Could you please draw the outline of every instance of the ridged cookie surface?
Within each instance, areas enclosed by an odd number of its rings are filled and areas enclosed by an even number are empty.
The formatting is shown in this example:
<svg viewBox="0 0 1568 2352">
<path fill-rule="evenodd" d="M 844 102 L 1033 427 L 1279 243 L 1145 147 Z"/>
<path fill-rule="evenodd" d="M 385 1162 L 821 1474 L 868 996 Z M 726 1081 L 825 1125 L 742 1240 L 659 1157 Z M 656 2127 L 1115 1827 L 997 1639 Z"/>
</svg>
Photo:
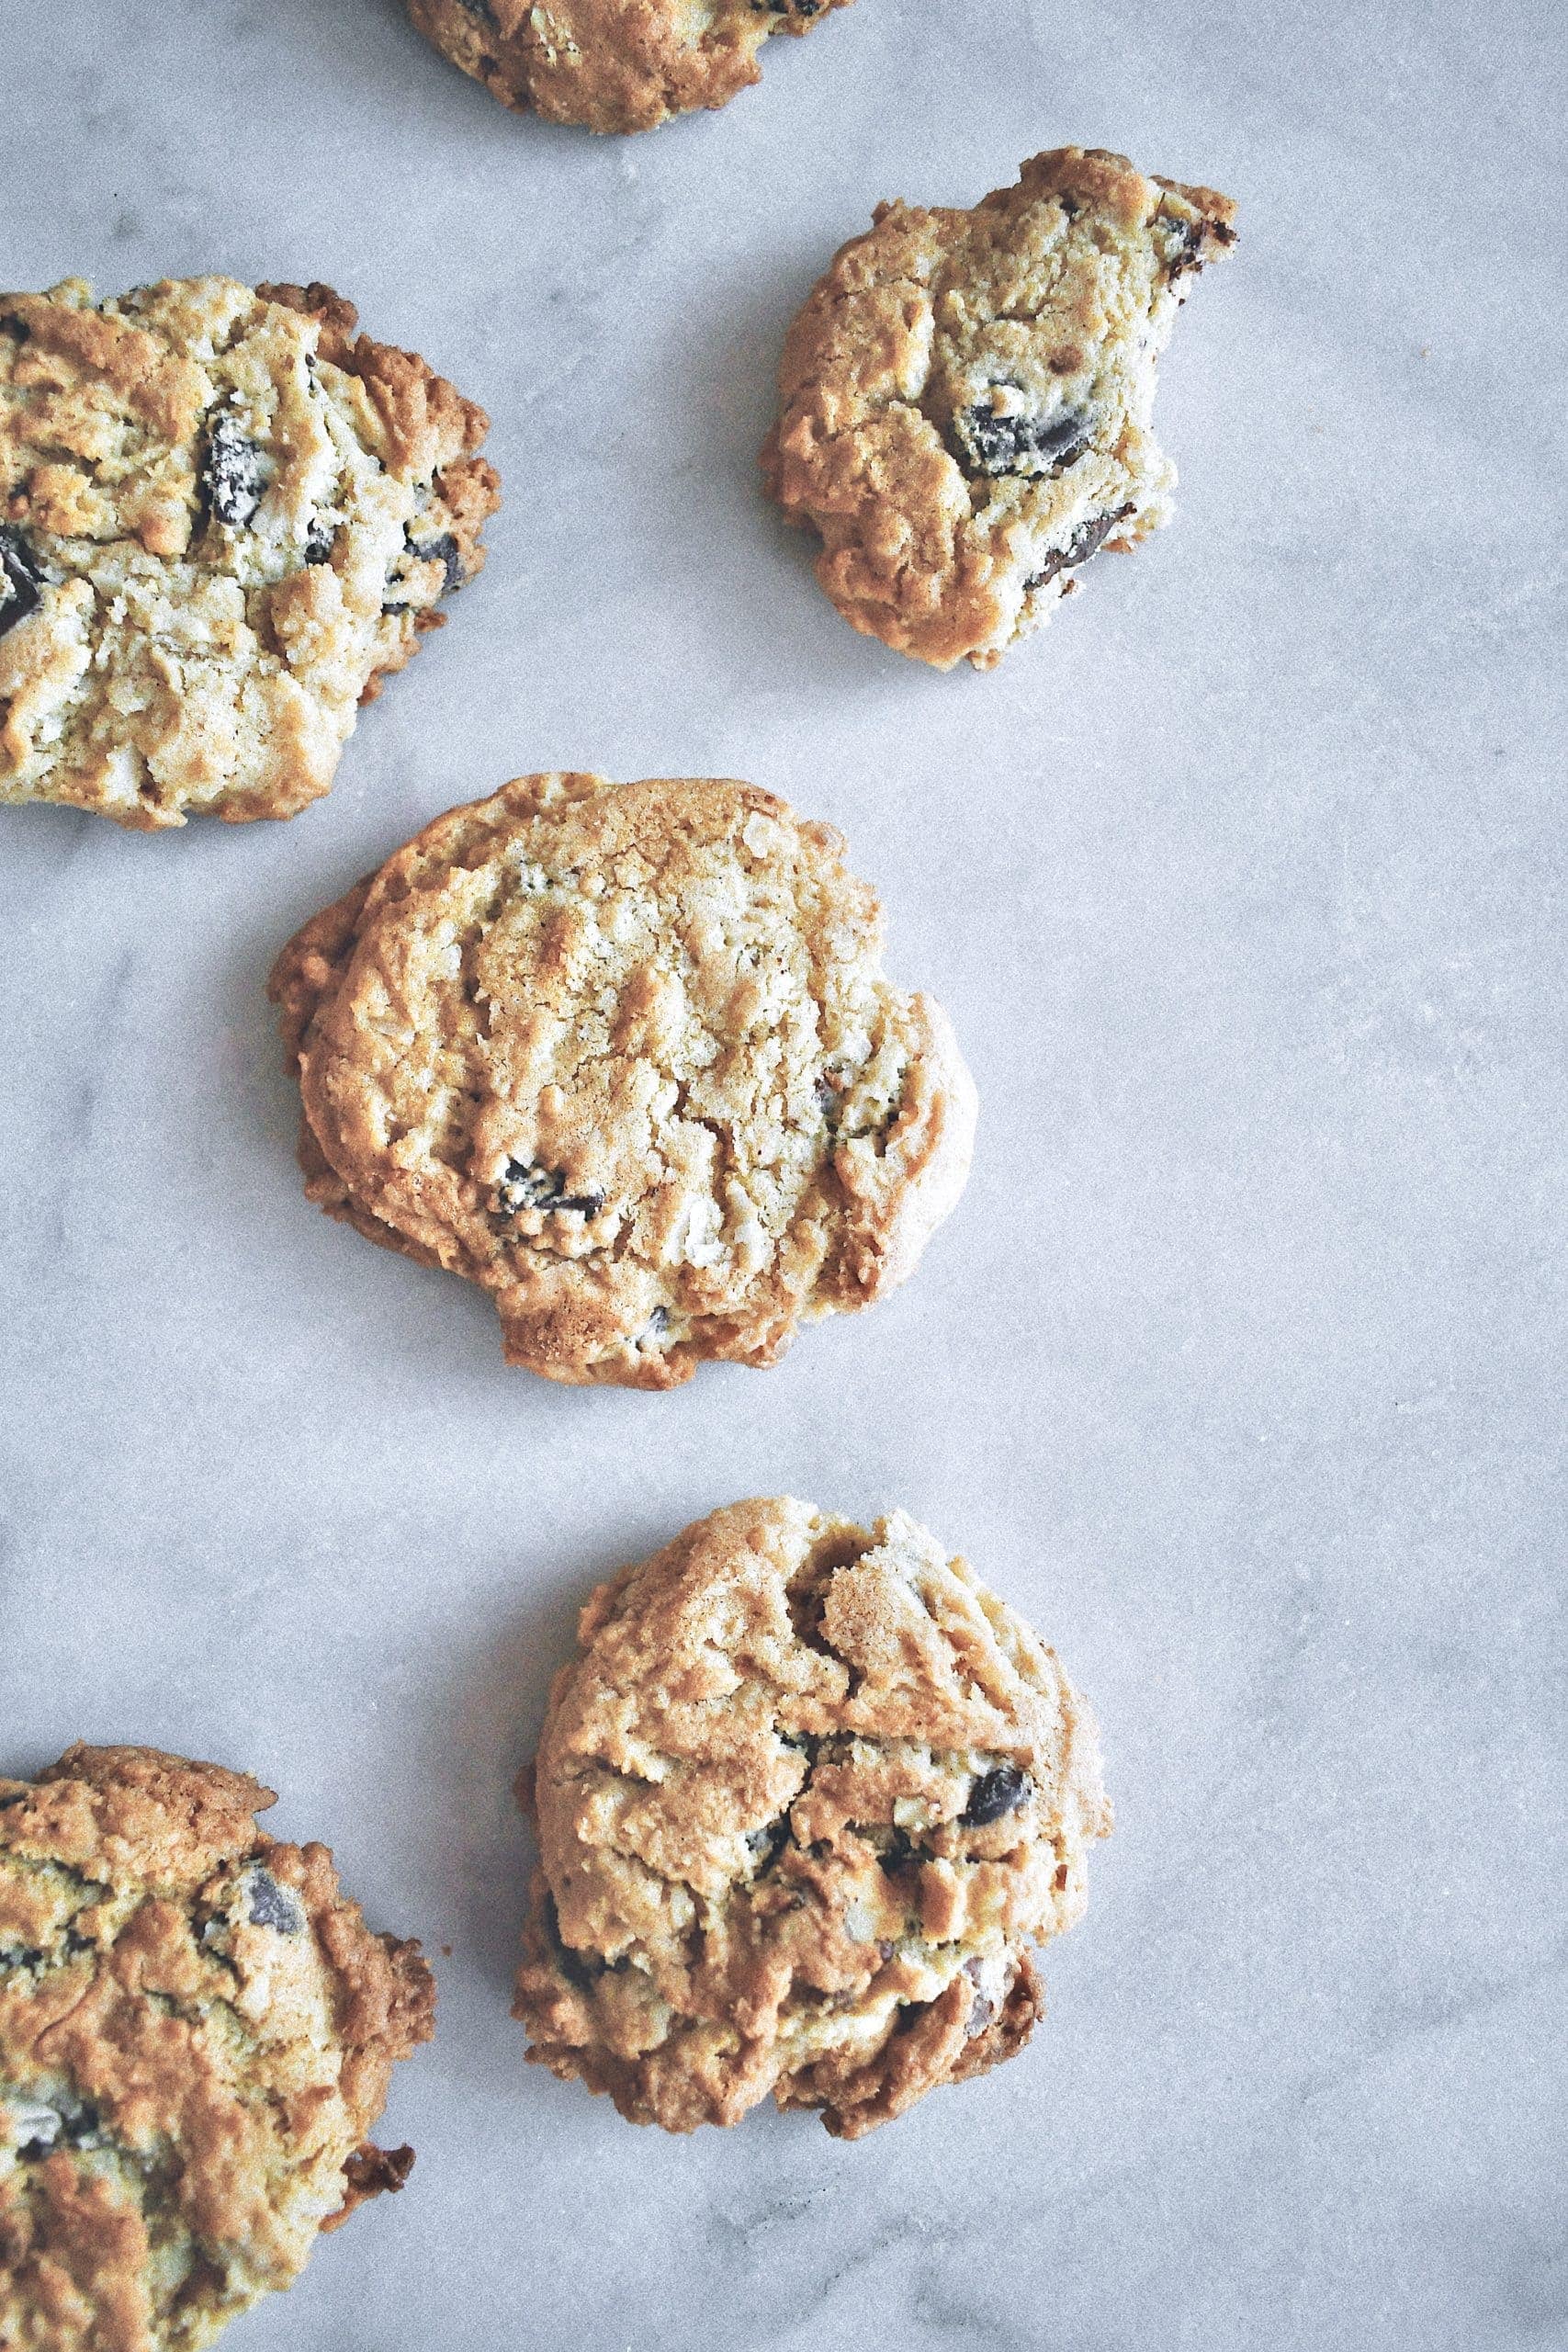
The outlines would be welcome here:
<svg viewBox="0 0 1568 2352">
<path fill-rule="evenodd" d="M 288 817 L 329 789 L 358 707 L 440 621 L 435 604 L 482 565 L 479 531 L 499 503 L 495 472 L 478 454 L 488 419 L 416 356 L 355 334 L 355 311 L 325 287 L 247 286 L 212 277 L 161 283 L 94 306 L 87 287 L 72 280 L 45 294 L 0 295 L 0 802 L 53 801 L 94 810 L 134 829 L 179 826 L 193 810 L 237 820 Z"/>
<path fill-rule="evenodd" d="M 253 1817 L 274 1798 L 248 1777 L 143 1748 L 76 1747 L 31 1783 L 0 1779 L 0 2346 L 6 2352 L 198 2352 L 237 2314 L 299 2273 L 318 2235 L 380 2189 L 402 2185 L 412 2151 L 379 2152 L 366 2140 L 384 2104 L 392 2064 L 430 2035 L 434 1991 L 417 1946 L 368 1933 L 356 1905 L 341 1896 L 327 1849 L 272 1842 Z"/>
<path fill-rule="evenodd" d="M 992 193 L 972 210 L 881 205 L 873 230 L 843 246 L 790 329 L 780 368 L 781 414 L 762 455 L 768 486 L 792 521 L 813 527 L 824 542 L 817 577 L 855 628 L 942 670 L 964 659 L 987 669 L 1076 585 L 1076 573 L 1102 546 L 1124 551 L 1168 519 L 1175 472 L 1151 435 L 1156 366 L 1190 277 L 1235 241 L 1233 204 L 1213 191 L 1146 177 L 1119 154 L 1066 147 L 1027 162 L 1017 186 Z"/>
<path fill-rule="evenodd" d="M 678 2131 L 733 2122 L 771 2092 L 780 2106 L 819 2108 L 829 2132 L 857 2138 L 937 2086 L 981 2073 L 1022 2047 L 1043 2005 L 1030 1947 L 1072 1925 L 1084 1908 L 1086 1848 L 1110 1829 L 1093 1722 L 1049 1649 L 956 1558 L 901 1511 L 865 1530 L 785 1498 L 718 1510 L 593 1594 L 580 1622 L 581 1656 L 558 1675 L 526 1797 L 540 1844 L 514 2012 L 528 2028 L 531 2058 L 611 2097 L 626 2118 Z"/>
<path fill-rule="evenodd" d="M 496 1299 L 508 1360 L 559 1381 L 669 1388 L 707 1357 L 772 1363 L 803 1320 L 870 1303 L 905 1277 L 964 1186 L 975 1119 L 974 1090 L 940 1007 L 893 988 L 880 971 L 881 922 L 875 895 L 846 870 L 840 836 L 740 781 L 658 779 L 619 786 L 589 775 L 527 776 L 438 820 L 288 944 L 271 978 L 303 1097 L 301 1155 L 310 1197 L 373 1238 L 480 1283 Z"/>
<path fill-rule="evenodd" d="M 408 0 L 412 21 L 452 61 L 511 108 L 607 133 L 644 131 L 688 110 L 719 107 L 760 77 L 758 52 L 770 35 L 782 31 L 800 35 L 847 0 L 551 0 L 542 7 L 533 0 Z"/>
</svg>

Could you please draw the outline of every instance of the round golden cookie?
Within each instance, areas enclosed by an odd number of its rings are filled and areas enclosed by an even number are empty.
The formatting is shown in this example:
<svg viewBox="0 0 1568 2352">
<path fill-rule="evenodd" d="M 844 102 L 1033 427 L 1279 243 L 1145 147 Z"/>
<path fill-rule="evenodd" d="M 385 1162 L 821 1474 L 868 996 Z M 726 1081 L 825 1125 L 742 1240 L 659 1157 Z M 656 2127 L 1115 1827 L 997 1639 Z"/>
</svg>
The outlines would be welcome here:
<svg viewBox="0 0 1568 2352">
<path fill-rule="evenodd" d="M 878 901 L 844 866 L 841 837 L 740 781 L 655 779 L 619 786 L 590 775 L 526 776 L 437 820 L 288 944 L 271 976 L 303 1102 L 300 1154 L 310 1198 L 371 1238 L 484 1285 L 501 1312 L 506 1360 L 558 1381 L 666 1388 L 687 1379 L 705 1358 L 773 1363 L 803 1321 L 869 1304 L 906 1277 L 964 1187 L 975 1124 L 974 1090 L 941 1008 L 884 978 Z"/>
<path fill-rule="evenodd" d="M 447 57 L 510 108 L 610 134 L 645 130 L 687 111 L 721 107 L 760 77 L 758 51 L 778 31 L 799 35 L 848 0 L 551 0 L 543 7 L 529 0 L 408 0 L 412 23 Z"/>
<path fill-rule="evenodd" d="M 1074 1924 L 1086 1905 L 1086 1848 L 1111 1829 L 1092 1719 L 1048 1648 L 958 1559 L 901 1511 L 864 1530 L 784 1498 L 718 1510 L 595 1592 L 580 1620 L 581 1656 L 557 1676 L 533 1772 L 519 1791 L 536 1821 L 539 1853 L 513 2011 L 530 2033 L 530 2058 L 612 2097 L 623 2116 L 675 2131 L 734 2122 L 771 2092 L 780 2107 L 819 2108 L 830 2133 L 855 2139 L 937 2087 L 983 2072 L 1021 2049 L 1043 2006 L 1030 1947 Z"/>
<path fill-rule="evenodd" d="M 1115 153 L 1066 147 L 1026 162 L 1017 186 L 992 193 L 972 210 L 880 205 L 872 230 L 844 245 L 791 326 L 779 369 L 781 413 L 762 452 L 766 482 L 789 519 L 819 534 L 818 582 L 856 629 L 942 670 L 963 659 L 987 669 L 1077 584 L 1076 573 L 1101 547 L 1125 551 L 1169 518 L 1175 471 L 1151 435 L 1156 366 L 1191 276 L 1235 242 L 1233 204 L 1213 191 L 1146 177 Z"/>
<path fill-rule="evenodd" d="M 416 356 L 355 335 L 355 311 L 323 285 L 249 287 L 213 276 L 151 286 L 95 306 L 85 285 L 72 280 L 45 294 L 0 295 L 0 802 L 59 801 L 141 830 L 179 826 L 193 810 L 236 820 L 288 817 L 329 789 L 358 707 L 441 621 L 437 601 L 481 568 L 480 529 L 499 503 L 495 472 L 478 454 L 489 420 Z"/>
<path fill-rule="evenodd" d="M 74 1747 L 32 1783 L 0 1779 L 0 2346 L 22 2352 L 197 2352 L 268 2290 L 290 2285 L 317 2239 L 377 2191 L 402 2186 L 413 2152 L 376 2150 L 366 2139 L 384 2104 L 392 2064 L 431 2034 L 434 1987 L 416 1945 L 367 1932 L 357 1906 L 341 1895 L 327 1849 L 273 1843 L 253 1818 L 275 1799 L 249 1777 L 144 1748 Z"/>
</svg>

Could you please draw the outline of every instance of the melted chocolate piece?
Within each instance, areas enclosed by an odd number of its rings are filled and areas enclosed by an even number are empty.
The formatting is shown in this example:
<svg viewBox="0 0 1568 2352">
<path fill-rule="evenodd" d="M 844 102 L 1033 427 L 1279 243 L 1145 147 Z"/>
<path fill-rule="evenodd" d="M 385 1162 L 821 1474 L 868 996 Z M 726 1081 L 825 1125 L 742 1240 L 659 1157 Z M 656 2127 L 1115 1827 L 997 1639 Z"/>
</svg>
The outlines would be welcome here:
<svg viewBox="0 0 1568 2352">
<path fill-rule="evenodd" d="M 1081 526 L 1066 548 L 1048 557 L 1043 569 L 1025 582 L 1026 593 L 1046 583 L 1064 570 L 1075 568 L 1088 561 L 1097 551 L 1114 526 L 1134 512 L 1134 506 L 1130 503 L 1106 514 L 1091 518 Z"/>
<path fill-rule="evenodd" d="M 1065 410 L 1045 420 L 1025 413 L 999 414 L 984 401 L 958 413 L 953 425 L 964 456 L 977 471 L 993 478 L 1026 470 L 1031 459 L 1050 459 L 1047 469 L 1054 479 L 1077 463 L 1089 449 L 1092 420 L 1086 410 Z"/>
<path fill-rule="evenodd" d="M 1023 1804 L 1032 1788 L 1028 1774 L 1015 1764 L 1004 1763 L 978 1776 L 973 1783 L 967 1804 L 961 1818 L 965 1826 L 985 1826 L 1005 1816 Z"/>
<path fill-rule="evenodd" d="M 440 593 L 444 595 L 454 592 L 463 584 L 466 577 L 457 539 L 450 533 L 443 533 L 428 540 L 418 540 L 405 533 L 408 549 L 420 560 L 442 562 L 445 573 L 444 584 Z"/>
<path fill-rule="evenodd" d="M 0 638 L 39 606 L 46 576 L 35 550 L 19 527 L 0 524 Z"/>
<path fill-rule="evenodd" d="M 207 458 L 202 477 L 202 490 L 209 510 L 216 521 L 234 529 L 249 524 L 261 502 L 265 484 L 262 452 L 258 446 L 244 435 L 232 417 L 221 416 L 209 431 Z"/>
<path fill-rule="evenodd" d="M 513 1216 L 534 1209 L 549 1213 L 574 1213 L 592 1218 L 604 1206 L 604 1193 L 593 1191 L 578 1196 L 566 1193 L 564 1173 L 509 1159 L 495 1194 L 498 1214 Z"/>
<path fill-rule="evenodd" d="M 249 1899 L 249 1920 L 251 1924 L 290 1936 L 300 1933 L 305 1924 L 303 1915 L 294 1900 L 265 1869 L 256 1868 L 251 1873 L 245 1885 Z"/>
<path fill-rule="evenodd" d="M 747 1834 L 746 1842 L 749 1849 L 756 1859 L 753 1879 L 759 1878 L 770 1869 L 790 1840 L 791 1832 L 788 1815 L 784 1813 L 762 1827 Z"/>
</svg>

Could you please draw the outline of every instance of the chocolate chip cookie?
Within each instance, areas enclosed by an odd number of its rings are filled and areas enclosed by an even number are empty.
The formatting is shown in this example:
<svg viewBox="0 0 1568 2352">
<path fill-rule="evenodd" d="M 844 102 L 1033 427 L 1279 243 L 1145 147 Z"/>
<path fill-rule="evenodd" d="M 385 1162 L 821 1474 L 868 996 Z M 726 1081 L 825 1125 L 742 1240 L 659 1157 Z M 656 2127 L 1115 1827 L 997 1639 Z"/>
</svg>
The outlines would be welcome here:
<svg viewBox="0 0 1568 2352">
<path fill-rule="evenodd" d="M 539 1850 L 513 2012 L 528 2028 L 531 2059 L 611 2096 L 623 2116 L 678 2132 L 735 2121 L 771 2092 L 780 2108 L 817 2108 L 832 2134 L 858 2138 L 937 2086 L 980 2074 L 1021 2049 L 1043 2007 L 1031 1947 L 1075 1924 L 1086 1904 L 1086 1849 L 1110 1830 L 1093 1720 L 1048 1648 L 972 1571 L 901 1511 L 865 1530 L 787 1498 L 742 1502 L 718 1510 L 594 1592 L 580 1621 L 581 1655 L 557 1675 L 535 1766 L 519 1789 L 536 1821 Z"/>
<path fill-rule="evenodd" d="M 558 1381 L 669 1388 L 707 1358 L 773 1363 L 803 1321 L 870 1303 L 906 1277 L 965 1182 L 975 1116 L 975 1093 L 944 1014 L 930 999 L 896 990 L 881 974 L 879 905 L 844 866 L 841 837 L 747 783 L 655 779 L 617 786 L 593 775 L 530 775 L 438 820 L 288 944 L 271 976 L 304 1106 L 300 1152 L 310 1197 L 369 1237 L 485 1286 L 501 1312 L 506 1360 Z"/>
<path fill-rule="evenodd" d="M 480 529 L 499 503 L 496 473 L 478 454 L 489 421 L 417 356 L 355 334 L 355 311 L 325 286 L 244 285 L 212 277 L 146 287 L 95 306 L 86 285 L 70 280 L 46 294 L 0 295 L 0 802 L 55 801 L 96 811 L 134 829 L 178 826 L 193 809 L 236 820 L 289 816 L 328 790 L 358 707 L 441 621 L 436 604 L 481 567 Z"/>
<path fill-rule="evenodd" d="M 366 2137 L 383 2108 L 392 2064 L 431 2034 L 434 1985 L 415 1945 L 368 1933 L 357 1906 L 341 1894 L 327 1849 L 272 1842 L 253 1818 L 274 1797 L 246 1776 L 144 1748 L 74 1747 L 32 1783 L 0 1779 L 0 2346 L 28 2352 L 197 2352 L 264 2294 L 295 2279 L 321 2230 L 333 2228 L 368 2197 L 403 2183 L 413 2152 L 376 2150 Z"/>
<path fill-rule="evenodd" d="M 844 245 L 793 323 L 780 366 L 781 413 L 762 454 L 766 483 L 790 520 L 821 536 L 817 577 L 855 628 L 941 670 L 964 659 L 983 670 L 1043 621 L 1100 549 L 1128 550 L 1169 518 L 1175 471 L 1151 435 L 1156 363 L 1192 277 L 1235 243 L 1234 205 L 1212 190 L 1145 176 L 1116 153 L 1066 147 L 1027 162 L 1017 186 L 992 193 L 971 211 L 881 205 L 871 231 Z"/>
<path fill-rule="evenodd" d="M 848 0 L 408 0 L 412 20 L 448 59 L 482 84 L 508 107 L 606 133 L 643 131 L 687 111 L 721 107 L 761 76 L 757 52 L 778 31 L 800 35 Z"/>
</svg>

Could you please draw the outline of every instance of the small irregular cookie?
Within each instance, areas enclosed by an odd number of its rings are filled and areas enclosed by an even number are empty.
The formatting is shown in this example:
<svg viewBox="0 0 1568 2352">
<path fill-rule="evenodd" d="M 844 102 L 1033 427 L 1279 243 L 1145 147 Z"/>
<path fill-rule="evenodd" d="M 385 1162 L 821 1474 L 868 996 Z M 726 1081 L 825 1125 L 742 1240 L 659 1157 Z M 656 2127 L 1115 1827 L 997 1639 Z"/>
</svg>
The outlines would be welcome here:
<svg viewBox="0 0 1568 2352">
<path fill-rule="evenodd" d="M 1151 437 L 1156 366 L 1190 276 L 1235 242 L 1233 203 L 1213 191 L 1145 177 L 1117 154 L 1066 147 L 1027 162 L 1016 187 L 993 193 L 971 211 L 880 205 L 873 230 L 845 244 L 790 328 L 780 367 L 781 413 L 762 453 L 767 487 L 792 522 L 814 527 L 824 542 L 816 572 L 829 598 L 858 630 L 942 670 L 962 659 L 987 669 L 1077 584 L 1073 573 L 1102 547 L 1125 551 L 1168 519 L 1175 470 Z"/>
<path fill-rule="evenodd" d="M 402 2186 L 413 2152 L 377 2150 L 366 2138 L 384 2105 L 392 2065 L 431 2035 L 434 1987 L 417 1944 L 367 1932 L 357 1905 L 342 1896 L 326 1848 L 273 1843 L 252 1817 L 275 1798 L 247 1776 L 144 1748 L 74 1747 L 32 1783 L 0 1779 L 0 2346 L 32 2352 L 197 2352 L 266 2291 L 291 2284 L 317 2238 L 376 2192 Z"/>
<path fill-rule="evenodd" d="M 802 1321 L 867 1304 L 905 1278 L 962 1190 L 969 1163 L 976 1099 L 944 1013 L 927 997 L 898 992 L 881 975 L 878 901 L 844 866 L 840 836 L 739 781 L 656 779 L 618 786 L 592 775 L 529 776 L 441 818 L 288 944 L 271 975 L 304 1105 L 300 1151 L 310 1198 L 375 1239 L 482 1284 L 496 1299 L 507 1360 L 560 1382 L 670 1388 L 707 1358 L 773 1363 Z"/>
<path fill-rule="evenodd" d="M 782 30 L 798 36 L 847 0 L 552 0 L 543 7 L 529 0 L 408 0 L 412 20 L 445 55 L 510 108 L 607 133 L 644 131 L 688 110 L 720 107 L 760 77 L 758 52 L 768 37 Z"/>
<path fill-rule="evenodd" d="M 611 2097 L 623 2116 L 678 2132 L 734 2121 L 772 2092 L 779 2107 L 819 2108 L 830 2133 L 856 2139 L 935 2087 L 981 2073 L 1021 2049 L 1043 2007 L 1030 1946 L 1074 1925 L 1086 1905 L 1086 1847 L 1110 1831 L 1092 1718 L 1048 1648 L 956 1558 L 901 1511 L 867 1531 L 784 1498 L 723 1508 L 596 1591 L 581 1616 L 581 1657 L 557 1675 L 535 1766 L 518 1791 L 536 1823 L 539 1851 L 513 2012 L 529 2029 L 530 2058 Z"/>
<path fill-rule="evenodd" d="M 193 809 L 235 821 L 290 816 L 328 790 L 358 707 L 441 621 L 435 603 L 483 565 L 479 531 L 499 503 L 496 473 L 478 454 L 489 420 L 416 356 L 355 335 L 355 311 L 326 287 L 246 286 L 210 277 L 157 284 L 95 306 L 85 284 L 70 280 L 46 294 L 0 294 L 0 802 L 57 802 L 94 810 L 136 830 L 181 825 Z"/>
</svg>

